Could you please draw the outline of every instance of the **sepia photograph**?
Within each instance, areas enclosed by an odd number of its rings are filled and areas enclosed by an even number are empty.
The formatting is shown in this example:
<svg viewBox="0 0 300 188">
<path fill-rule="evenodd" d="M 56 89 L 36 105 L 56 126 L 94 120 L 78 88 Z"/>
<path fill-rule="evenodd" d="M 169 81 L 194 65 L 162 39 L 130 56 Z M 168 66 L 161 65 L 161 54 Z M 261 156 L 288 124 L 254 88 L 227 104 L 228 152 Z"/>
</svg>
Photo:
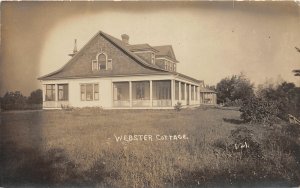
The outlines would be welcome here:
<svg viewBox="0 0 300 188">
<path fill-rule="evenodd" d="M 300 187 L 300 1 L 234 1 L 12 1 L 1 1 L 0 115 L 0 187 L 102 187 L 131 188 L 149 187 L 153 188 L 168 187 Z"/>
</svg>

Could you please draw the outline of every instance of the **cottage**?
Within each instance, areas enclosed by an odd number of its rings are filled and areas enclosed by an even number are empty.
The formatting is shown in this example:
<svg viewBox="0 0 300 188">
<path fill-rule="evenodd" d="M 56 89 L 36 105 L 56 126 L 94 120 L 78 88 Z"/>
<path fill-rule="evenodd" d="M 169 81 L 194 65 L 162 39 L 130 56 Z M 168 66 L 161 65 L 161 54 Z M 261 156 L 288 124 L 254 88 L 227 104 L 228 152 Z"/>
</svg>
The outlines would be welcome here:
<svg viewBox="0 0 300 188">
<path fill-rule="evenodd" d="M 59 70 L 38 78 L 41 81 L 43 93 L 43 109 L 54 109 L 61 108 L 65 106 L 80 107 L 101 107 L 105 109 L 111 109 L 115 108 L 124 109 L 130 108 L 147 109 L 163 109 L 173 108 L 179 101 L 184 107 L 193 106 L 198 106 L 201 104 L 200 93 L 200 87 L 201 81 L 177 72 L 177 65 L 178 63 L 171 45 L 158 46 L 151 46 L 148 44 L 137 44 L 133 45 L 129 44 L 129 36 L 125 34 L 121 35 L 122 41 L 101 31 L 100 30 L 81 50 L 77 51 L 76 44 L 72 54 L 72 58 Z"/>
</svg>

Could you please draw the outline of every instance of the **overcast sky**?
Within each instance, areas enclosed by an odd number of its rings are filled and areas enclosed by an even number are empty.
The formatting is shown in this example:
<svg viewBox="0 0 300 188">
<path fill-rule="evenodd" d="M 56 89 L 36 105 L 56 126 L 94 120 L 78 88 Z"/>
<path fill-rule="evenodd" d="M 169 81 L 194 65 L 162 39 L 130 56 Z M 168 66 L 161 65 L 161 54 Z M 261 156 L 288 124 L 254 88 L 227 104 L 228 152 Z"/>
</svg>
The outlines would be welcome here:
<svg viewBox="0 0 300 188">
<path fill-rule="evenodd" d="M 300 6 L 293 2 L 234 2 L 184 2 L 89 2 L 2 2 L 1 11 L 1 56 L 0 73 L 1 77 L 0 90 L 1 96 L 7 91 L 18 90 L 27 95 L 33 90 L 41 87 L 37 77 L 59 69 L 69 60 L 68 54 L 72 51 L 74 41 L 76 37 L 79 49 L 95 34 L 100 30 L 119 38 L 124 32 L 130 36 L 129 44 L 147 43 L 151 45 L 160 45 L 169 44 L 173 46 L 176 57 L 180 62 L 177 69 L 180 72 L 205 81 L 206 84 L 214 85 L 223 78 L 235 74 L 239 74 L 242 70 L 256 84 L 262 83 L 268 78 L 276 79 L 280 76 L 285 80 L 299 83 L 300 77 L 294 77 L 291 71 L 300 67 L 300 54 L 295 50 L 295 46 L 300 47 Z"/>
</svg>

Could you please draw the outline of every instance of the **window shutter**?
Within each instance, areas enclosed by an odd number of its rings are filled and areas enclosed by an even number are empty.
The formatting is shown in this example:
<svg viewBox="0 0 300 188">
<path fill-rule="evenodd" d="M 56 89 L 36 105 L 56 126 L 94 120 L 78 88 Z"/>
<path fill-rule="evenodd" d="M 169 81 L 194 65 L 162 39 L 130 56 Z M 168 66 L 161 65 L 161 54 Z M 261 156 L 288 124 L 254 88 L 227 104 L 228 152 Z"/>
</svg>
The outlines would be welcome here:
<svg viewBox="0 0 300 188">
<path fill-rule="evenodd" d="M 107 68 L 108 70 L 112 70 L 112 59 L 108 59 L 107 64 Z"/>
</svg>

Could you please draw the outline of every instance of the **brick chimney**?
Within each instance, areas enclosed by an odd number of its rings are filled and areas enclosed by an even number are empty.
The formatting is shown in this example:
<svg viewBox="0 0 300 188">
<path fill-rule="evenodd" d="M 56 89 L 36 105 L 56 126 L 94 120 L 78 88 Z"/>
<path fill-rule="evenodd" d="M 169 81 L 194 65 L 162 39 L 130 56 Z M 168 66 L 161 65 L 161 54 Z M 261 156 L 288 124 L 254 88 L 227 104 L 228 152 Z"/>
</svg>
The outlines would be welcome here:
<svg viewBox="0 0 300 188">
<path fill-rule="evenodd" d="M 129 43 L 129 36 L 126 34 L 122 34 L 121 37 L 123 42 L 128 45 Z"/>
</svg>

